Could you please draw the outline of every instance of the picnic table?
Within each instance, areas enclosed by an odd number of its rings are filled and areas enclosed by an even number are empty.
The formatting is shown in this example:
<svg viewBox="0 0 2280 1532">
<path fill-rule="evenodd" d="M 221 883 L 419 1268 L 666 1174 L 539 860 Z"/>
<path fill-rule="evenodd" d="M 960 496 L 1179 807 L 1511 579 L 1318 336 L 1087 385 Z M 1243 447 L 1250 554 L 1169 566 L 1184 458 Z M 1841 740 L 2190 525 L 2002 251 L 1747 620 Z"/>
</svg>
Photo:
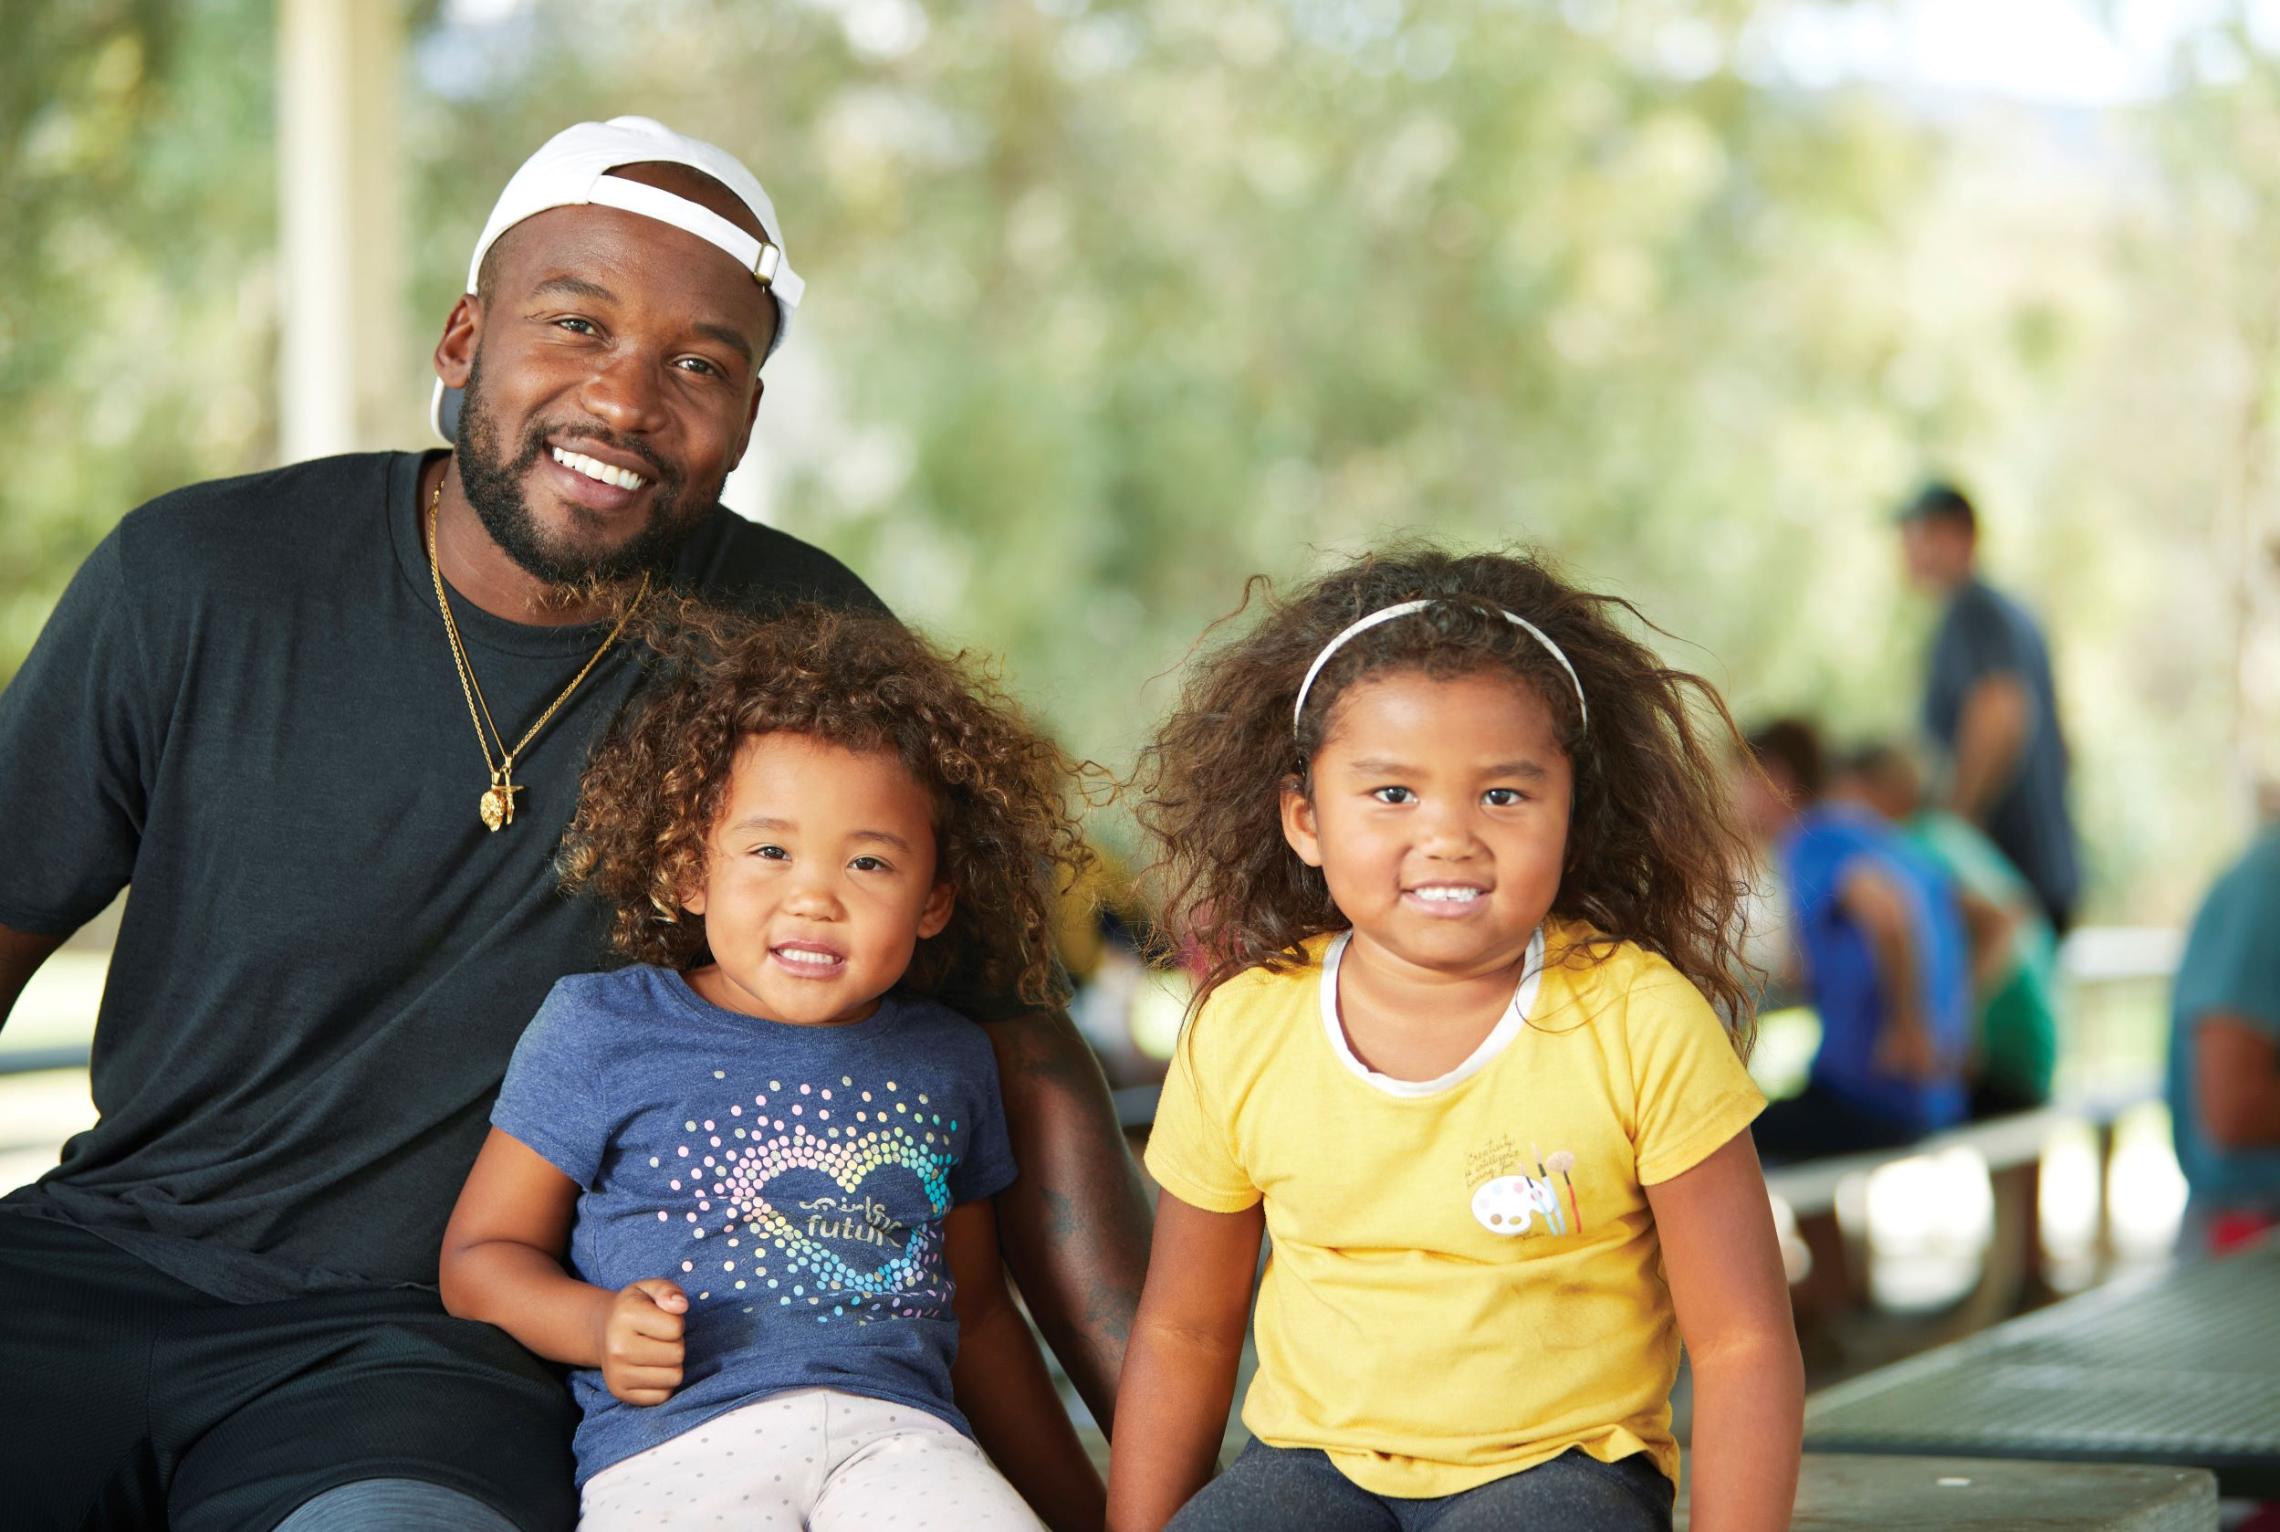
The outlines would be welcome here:
<svg viewBox="0 0 2280 1532">
<path fill-rule="evenodd" d="M 2078 1529 L 2082 1532 L 2214 1532 L 2219 1524 L 2218 1498 L 2212 1476 L 2201 1470 L 2102 1464 L 2066 1464 L 1807 1453 L 1804 1458 L 1790 1532 L 2019 1532 L 2023 1529 Z M 1687 1532 L 1689 1508 L 1682 1497 L 1673 1532 Z"/>
<path fill-rule="evenodd" d="M 2280 1498 L 2280 1241 L 2229 1258 L 2182 1265 L 2143 1279 L 2127 1279 L 1819 1392 L 1807 1401 L 1805 1440 L 1807 1451 L 2178 1465 L 2211 1469 L 2226 1497 Z"/>
</svg>

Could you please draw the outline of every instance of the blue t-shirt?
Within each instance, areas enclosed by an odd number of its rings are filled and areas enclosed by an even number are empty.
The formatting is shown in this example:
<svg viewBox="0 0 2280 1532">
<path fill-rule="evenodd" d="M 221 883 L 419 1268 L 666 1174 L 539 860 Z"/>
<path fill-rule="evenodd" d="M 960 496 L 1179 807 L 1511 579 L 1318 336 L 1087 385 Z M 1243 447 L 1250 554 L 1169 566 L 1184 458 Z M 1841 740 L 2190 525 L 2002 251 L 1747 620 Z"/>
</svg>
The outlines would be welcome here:
<svg viewBox="0 0 2280 1532">
<path fill-rule="evenodd" d="M 1921 1133 L 1950 1125 L 1965 1115 L 1965 1092 L 1959 1074 L 1928 1083 L 1893 1077 L 1876 1068 L 1873 1054 L 1886 1017 L 1874 948 L 1839 902 L 1844 880 L 1858 858 L 1866 858 L 1897 883 L 1906 895 L 1927 1022 L 1946 1055 L 1961 1060 L 1969 1040 L 1973 1007 L 1966 938 L 1954 890 L 1941 870 L 1886 823 L 1862 810 L 1825 804 L 1805 811 L 1779 849 L 1811 998 L 1822 1023 L 1822 1039 L 1810 1072 L 1815 1083 L 1887 1121 Z"/>
<path fill-rule="evenodd" d="M 2072 913 L 2080 894 L 2080 873 L 2075 832 L 2067 799 L 2069 764 L 2048 652 L 2040 629 L 2022 606 L 1975 578 L 1958 589 L 1943 615 L 1933 645 L 1924 709 L 1925 725 L 1944 750 L 1954 750 L 1965 700 L 1974 686 L 1993 675 L 2010 674 L 2026 689 L 2030 709 L 2029 729 L 2011 779 L 1987 808 L 1986 833 L 2030 882 L 2049 911 Z"/>
<path fill-rule="evenodd" d="M 2193 922 L 2173 990 L 2173 1025 L 2167 1088 L 2177 1155 L 2197 1209 L 2280 1212 L 2280 1148 L 2221 1149 L 2203 1133 L 2194 1082 L 2193 1033 L 2203 1016 L 2221 1011 L 2280 1042 L 2280 827 L 2264 832 L 2214 886 Z"/>
<path fill-rule="evenodd" d="M 992 1049 L 981 1027 L 932 1001 L 891 994 L 867 1020 L 837 1028 L 774 1023 L 710 1005 L 673 970 L 638 967 L 559 980 L 517 1045 L 491 1119 L 580 1185 L 567 1265 L 577 1278 L 614 1291 L 642 1278 L 669 1277 L 688 1294 L 683 1386 L 659 1406 L 629 1406 L 609 1394 L 598 1369 L 574 1370 L 571 1385 L 584 1416 L 575 1438 L 579 1481 L 740 1405 L 782 1389 L 828 1387 L 912 1406 L 967 1429 L 953 1401 L 949 1372 L 957 1341 L 943 1224 L 952 1206 L 993 1196 L 1015 1178 Z"/>
</svg>

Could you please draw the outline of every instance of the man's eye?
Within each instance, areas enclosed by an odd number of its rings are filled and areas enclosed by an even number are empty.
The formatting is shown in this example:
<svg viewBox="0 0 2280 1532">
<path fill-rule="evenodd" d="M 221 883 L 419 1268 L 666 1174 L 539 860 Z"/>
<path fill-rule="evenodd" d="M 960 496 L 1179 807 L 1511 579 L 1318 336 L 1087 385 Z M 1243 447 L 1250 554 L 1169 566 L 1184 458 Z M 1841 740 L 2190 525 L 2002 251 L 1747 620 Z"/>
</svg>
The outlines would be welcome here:
<svg viewBox="0 0 2280 1532">
<path fill-rule="evenodd" d="M 580 335 L 590 335 L 598 333 L 591 321 L 577 316 L 564 316 L 553 321 L 554 325 Z"/>
<path fill-rule="evenodd" d="M 691 372 L 700 376 L 717 378 L 726 376 L 720 369 L 707 359 L 696 357 L 685 357 L 677 364 L 682 370 Z"/>
<path fill-rule="evenodd" d="M 1495 807 L 1513 806 L 1525 801 L 1524 794 L 1517 789 L 1505 788 L 1493 788 L 1483 792 L 1483 802 Z"/>
<path fill-rule="evenodd" d="M 1415 795 L 1412 790 L 1401 786 L 1385 786 L 1373 790 L 1371 796 L 1378 801 L 1388 804 L 1402 804 L 1414 801 Z"/>
</svg>

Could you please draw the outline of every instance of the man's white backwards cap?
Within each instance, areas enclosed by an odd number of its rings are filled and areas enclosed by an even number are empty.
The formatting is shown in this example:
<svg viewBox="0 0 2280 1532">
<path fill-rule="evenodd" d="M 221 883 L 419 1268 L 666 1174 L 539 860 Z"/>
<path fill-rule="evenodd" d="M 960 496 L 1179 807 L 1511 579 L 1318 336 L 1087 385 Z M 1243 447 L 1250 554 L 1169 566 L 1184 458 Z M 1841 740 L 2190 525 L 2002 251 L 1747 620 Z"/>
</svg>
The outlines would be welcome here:
<svg viewBox="0 0 2280 1532">
<path fill-rule="evenodd" d="M 778 312 L 769 354 L 782 345 L 805 286 L 788 263 L 774 206 L 758 180 L 732 155 L 713 145 L 681 135 L 648 118 L 626 115 L 603 122 L 579 123 L 554 136 L 518 169 L 495 204 L 470 261 L 466 292 L 475 293 L 486 253 L 504 232 L 531 216 L 560 206 L 603 205 L 665 222 L 709 242 L 737 261 L 768 293 Z M 680 164 L 701 172 L 730 189 L 752 213 L 768 237 L 760 240 L 704 206 L 661 189 L 609 174 L 616 167 L 653 162 Z M 431 423 L 442 440 L 455 443 L 462 395 L 438 380 L 431 405 Z"/>
</svg>

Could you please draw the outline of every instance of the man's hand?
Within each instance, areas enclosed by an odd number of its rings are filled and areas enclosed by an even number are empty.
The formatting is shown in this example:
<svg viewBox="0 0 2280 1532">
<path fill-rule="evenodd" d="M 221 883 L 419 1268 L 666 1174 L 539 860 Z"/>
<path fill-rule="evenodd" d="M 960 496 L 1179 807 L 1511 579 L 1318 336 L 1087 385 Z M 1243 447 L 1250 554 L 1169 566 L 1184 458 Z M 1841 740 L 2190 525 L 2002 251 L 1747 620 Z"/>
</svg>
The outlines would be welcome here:
<svg viewBox="0 0 2280 1532">
<path fill-rule="evenodd" d="M 604 1381 L 612 1395 L 627 1403 L 644 1406 L 662 1403 L 680 1386 L 685 1349 L 683 1339 L 688 1300 L 675 1282 L 662 1278 L 638 1280 L 618 1292 L 602 1315 L 599 1350 Z"/>
</svg>

